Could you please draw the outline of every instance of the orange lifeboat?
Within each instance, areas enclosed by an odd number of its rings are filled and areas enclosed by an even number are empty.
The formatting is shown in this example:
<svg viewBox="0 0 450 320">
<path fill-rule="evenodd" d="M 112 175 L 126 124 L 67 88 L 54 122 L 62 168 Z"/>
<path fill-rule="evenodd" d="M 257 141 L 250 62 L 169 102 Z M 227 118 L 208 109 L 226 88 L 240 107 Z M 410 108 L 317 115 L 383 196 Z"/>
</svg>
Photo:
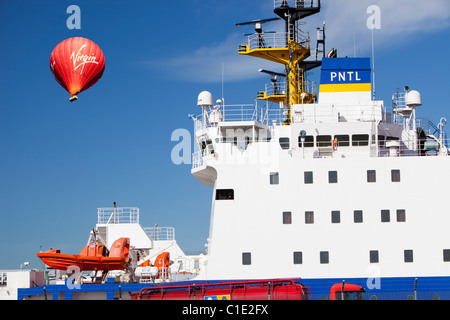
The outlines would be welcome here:
<svg viewBox="0 0 450 320">
<path fill-rule="evenodd" d="M 101 244 L 95 244 L 89 245 L 82 249 L 78 255 L 62 254 L 59 249 L 51 249 L 42 253 L 37 253 L 37 255 L 45 264 L 54 269 L 65 270 L 70 266 L 76 266 L 80 268 L 80 271 L 97 271 L 122 270 L 126 268 L 130 261 L 129 254 L 130 238 L 120 238 L 114 242 L 108 255 L 106 255 L 106 248 Z"/>
<path fill-rule="evenodd" d="M 159 277 L 163 277 L 168 274 L 168 270 L 170 263 L 170 253 L 168 252 L 164 252 L 160 254 L 159 254 L 155 260 L 154 267 L 157 267 L 158 269 L 158 275 Z"/>
</svg>

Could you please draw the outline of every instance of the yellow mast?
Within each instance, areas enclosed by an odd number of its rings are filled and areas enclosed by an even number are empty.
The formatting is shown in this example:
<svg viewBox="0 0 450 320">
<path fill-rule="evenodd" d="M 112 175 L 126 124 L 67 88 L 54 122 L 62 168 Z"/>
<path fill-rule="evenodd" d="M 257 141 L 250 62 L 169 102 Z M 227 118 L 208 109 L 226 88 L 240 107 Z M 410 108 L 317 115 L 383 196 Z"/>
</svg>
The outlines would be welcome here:
<svg viewBox="0 0 450 320">
<path fill-rule="evenodd" d="M 275 0 L 275 8 L 274 12 L 286 21 L 286 33 L 280 37 L 278 33 L 262 33 L 261 23 L 277 20 L 280 18 L 253 21 L 236 25 L 256 24 L 256 33 L 248 35 L 249 39 L 248 44 L 240 46 L 238 52 L 241 55 L 246 55 L 260 58 L 284 65 L 285 69 L 287 90 L 280 92 L 275 91 L 271 92 L 262 91 L 258 93 L 257 99 L 262 100 L 266 100 L 277 103 L 283 102 L 287 110 L 287 115 L 284 124 L 287 125 L 291 124 L 291 107 L 293 104 L 310 103 L 316 100 L 316 95 L 305 90 L 305 64 L 301 63 L 310 56 L 310 42 L 308 38 L 301 39 L 301 31 L 296 27 L 295 22 L 307 16 L 311 15 L 320 11 L 320 1 L 308 1 L 311 5 L 307 5 L 304 1 L 281 1 Z M 281 2 L 281 5 L 277 7 L 277 2 Z"/>
</svg>

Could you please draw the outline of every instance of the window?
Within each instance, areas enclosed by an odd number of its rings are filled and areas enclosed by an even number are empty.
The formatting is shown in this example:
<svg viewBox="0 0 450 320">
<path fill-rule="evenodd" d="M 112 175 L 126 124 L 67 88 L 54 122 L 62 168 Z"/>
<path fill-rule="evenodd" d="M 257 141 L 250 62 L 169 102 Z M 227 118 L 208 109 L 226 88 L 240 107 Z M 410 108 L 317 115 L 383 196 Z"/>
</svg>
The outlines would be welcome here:
<svg viewBox="0 0 450 320">
<path fill-rule="evenodd" d="M 413 250 L 404 250 L 404 261 L 405 263 L 409 263 L 413 262 Z"/>
<path fill-rule="evenodd" d="M 337 139 L 337 145 L 335 146 L 339 147 L 350 146 L 350 140 L 349 135 L 334 135 L 336 141 Z"/>
<path fill-rule="evenodd" d="M 280 146 L 283 150 L 291 148 L 290 147 L 290 141 L 289 137 L 280 137 L 279 140 Z"/>
<path fill-rule="evenodd" d="M 7 286 L 7 273 L 5 272 L 0 272 L 0 287 L 3 286 Z"/>
<path fill-rule="evenodd" d="M 305 224 L 314 224 L 314 212 L 312 211 L 306 211 L 305 214 Z"/>
<path fill-rule="evenodd" d="M 390 210 L 381 210 L 381 222 L 390 222 Z"/>
<path fill-rule="evenodd" d="M 278 185 L 279 183 L 279 173 L 277 172 L 274 172 L 270 173 L 270 184 L 273 185 Z"/>
<path fill-rule="evenodd" d="M 400 170 L 396 169 L 395 170 L 391 170 L 391 181 L 394 182 L 400 182 Z"/>
<path fill-rule="evenodd" d="M 293 252 L 293 263 L 296 264 L 302 264 L 302 252 Z"/>
<path fill-rule="evenodd" d="M 318 135 L 316 139 L 317 141 L 317 147 L 330 147 L 332 145 L 331 136 L 332 135 Z"/>
<path fill-rule="evenodd" d="M 243 252 L 245 253 L 242 253 L 242 264 L 245 265 L 251 265 L 251 253 L 247 252 Z"/>
<path fill-rule="evenodd" d="M 446 262 L 450 262 L 450 249 L 444 249 L 443 252 L 443 261 Z"/>
<path fill-rule="evenodd" d="M 361 210 L 355 210 L 354 213 L 354 223 L 362 223 L 363 221 L 363 211 Z"/>
<path fill-rule="evenodd" d="M 371 250 L 369 253 L 370 259 L 370 263 L 378 263 L 379 261 L 379 254 L 378 250 Z"/>
<path fill-rule="evenodd" d="M 374 170 L 367 170 L 367 182 L 369 183 L 376 182 L 376 171 Z"/>
<path fill-rule="evenodd" d="M 283 219 L 283 224 L 292 224 L 292 216 L 291 212 L 283 212 L 282 221 Z"/>
<path fill-rule="evenodd" d="M 306 148 L 310 147 L 314 147 L 314 136 L 305 136 L 304 147 Z M 300 136 L 298 139 L 298 145 L 299 147 L 303 147 L 302 141 Z"/>
<path fill-rule="evenodd" d="M 321 251 L 320 254 L 320 263 L 323 264 L 328 264 L 329 262 L 329 252 L 327 251 Z"/>
<path fill-rule="evenodd" d="M 216 192 L 216 200 L 233 200 L 234 198 L 234 190 L 232 189 L 217 189 Z"/>
<path fill-rule="evenodd" d="M 378 146 L 381 148 L 385 146 L 385 136 L 381 135 L 378 135 Z"/>
<path fill-rule="evenodd" d="M 398 209 L 397 212 L 397 222 L 406 222 L 406 210 L 402 209 Z"/>
<path fill-rule="evenodd" d="M 329 183 L 336 183 L 338 182 L 337 171 L 329 171 L 328 176 L 329 174 Z"/>
<path fill-rule="evenodd" d="M 334 223 L 340 223 L 340 211 L 332 211 L 331 214 L 331 222 Z"/>
<path fill-rule="evenodd" d="M 309 171 L 305 172 L 304 173 L 304 183 L 307 184 L 312 184 L 313 182 L 313 172 Z"/>
<path fill-rule="evenodd" d="M 369 135 L 352 135 L 352 146 L 368 146 L 369 142 Z"/>
</svg>

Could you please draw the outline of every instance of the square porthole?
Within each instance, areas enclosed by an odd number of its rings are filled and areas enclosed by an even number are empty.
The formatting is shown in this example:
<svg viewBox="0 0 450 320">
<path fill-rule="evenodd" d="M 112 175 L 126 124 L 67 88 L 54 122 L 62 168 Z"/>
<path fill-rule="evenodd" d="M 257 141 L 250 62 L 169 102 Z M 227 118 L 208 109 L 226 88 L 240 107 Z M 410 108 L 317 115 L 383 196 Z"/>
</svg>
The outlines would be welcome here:
<svg viewBox="0 0 450 320">
<path fill-rule="evenodd" d="M 247 252 L 243 252 L 245 253 L 242 253 L 242 264 L 245 265 L 251 265 L 251 253 Z"/>
</svg>

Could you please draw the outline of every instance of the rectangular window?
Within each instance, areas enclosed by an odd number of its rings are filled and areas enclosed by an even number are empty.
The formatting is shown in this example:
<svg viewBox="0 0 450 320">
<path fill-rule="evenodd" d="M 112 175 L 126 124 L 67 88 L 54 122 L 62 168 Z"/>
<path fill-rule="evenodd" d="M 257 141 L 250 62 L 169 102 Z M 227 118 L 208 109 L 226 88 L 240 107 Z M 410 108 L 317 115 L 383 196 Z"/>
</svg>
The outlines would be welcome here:
<svg viewBox="0 0 450 320">
<path fill-rule="evenodd" d="M 446 262 L 450 262 L 450 249 L 444 249 L 443 252 L 443 261 Z"/>
<path fill-rule="evenodd" d="M 251 253 L 247 252 L 243 252 L 245 253 L 242 253 L 242 264 L 245 265 L 251 265 Z"/>
<path fill-rule="evenodd" d="M 304 145 L 305 149 L 306 148 L 314 147 L 314 136 L 305 136 Z M 301 149 L 303 146 L 303 144 L 300 136 L 298 139 L 298 145 Z"/>
<path fill-rule="evenodd" d="M 290 147 L 290 141 L 289 137 L 281 137 L 280 136 L 279 141 L 280 146 L 283 150 L 291 148 Z"/>
<path fill-rule="evenodd" d="M 361 210 L 355 210 L 354 213 L 354 223 L 362 223 L 363 221 L 363 211 Z"/>
<path fill-rule="evenodd" d="M 274 172 L 270 173 L 270 184 L 273 185 L 278 185 L 279 183 L 279 173 L 277 172 Z"/>
<path fill-rule="evenodd" d="M 361 135 L 352 135 L 352 146 L 368 146 L 369 142 L 369 135 L 365 135 L 363 134 Z"/>
<path fill-rule="evenodd" d="M 316 138 L 317 143 L 317 147 L 328 147 L 332 146 L 331 135 L 318 135 Z"/>
<path fill-rule="evenodd" d="M 396 170 L 391 170 L 391 181 L 394 182 L 400 182 L 400 170 L 394 169 Z"/>
<path fill-rule="evenodd" d="M 304 183 L 307 184 L 312 184 L 313 182 L 313 172 L 307 171 L 308 172 L 304 172 Z"/>
<path fill-rule="evenodd" d="M 338 181 L 337 171 L 329 171 L 328 176 L 329 174 L 329 183 L 337 183 Z"/>
<path fill-rule="evenodd" d="M 337 147 L 343 147 L 350 146 L 350 140 L 349 135 L 334 135 L 336 141 L 337 139 Z"/>
<path fill-rule="evenodd" d="M 334 223 L 340 223 L 340 211 L 332 211 L 331 214 L 331 222 Z"/>
<path fill-rule="evenodd" d="M 412 263 L 413 261 L 413 250 L 404 250 L 404 262 L 407 263 Z"/>
<path fill-rule="evenodd" d="M 385 146 L 385 136 L 381 135 L 378 135 L 378 145 L 381 149 L 382 148 Z"/>
<path fill-rule="evenodd" d="M 369 183 L 376 182 L 376 171 L 374 170 L 367 170 L 367 182 Z"/>
<path fill-rule="evenodd" d="M 381 222 L 390 222 L 390 210 L 381 210 Z"/>
<path fill-rule="evenodd" d="M 283 219 L 283 224 L 292 224 L 292 216 L 291 212 L 283 212 L 282 221 Z"/>
<path fill-rule="evenodd" d="M 306 211 L 305 214 L 305 224 L 314 224 L 314 212 L 312 211 Z"/>
<path fill-rule="evenodd" d="M 370 263 L 378 263 L 379 261 L 379 254 L 378 250 L 372 250 L 369 252 L 370 258 Z"/>
<path fill-rule="evenodd" d="M 233 200 L 234 198 L 234 190 L 232 189 L 217 189 L 216 192 L 216 200 Z"/>
<path fill-rule="evenodd" d="M 402 209 L 398 209 L 397 212 L 397 222 L 406 222 L 406 210 Z"/>
<path fill-rule="evenodd" d="M 7 274 L 5 271 L 4 273 L 0 273 L 0 286 L 7 286 Z"/>
<path fill-rule="evenodd" d="M 321 251 L 320 254 L 320 263 L 323 264 L 328 264 L 329 262 L 329 252 L 327 251 Z"/>
<path fill-rule="evenodd" d="M 293 252 L 293 263 L 296 264 L 302 264 L 303 260 L 302 262 L 302 252 Z"/>
</svg>

